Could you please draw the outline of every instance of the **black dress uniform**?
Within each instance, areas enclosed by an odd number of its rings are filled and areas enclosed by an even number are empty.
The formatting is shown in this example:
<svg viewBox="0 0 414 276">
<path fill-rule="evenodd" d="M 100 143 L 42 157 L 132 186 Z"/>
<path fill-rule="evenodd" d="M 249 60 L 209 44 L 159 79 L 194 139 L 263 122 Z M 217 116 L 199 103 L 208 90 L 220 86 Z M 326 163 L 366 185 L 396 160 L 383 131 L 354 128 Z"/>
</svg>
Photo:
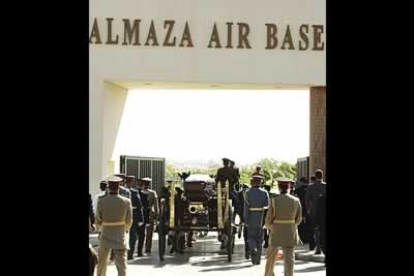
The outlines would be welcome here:
<svg viewBox="0 0 414 276">
<path fill-rule="evenodd" d="M 319 230 L 319 240 L 321 249 L 325 256 L 325 264 L 326 262 L 326 194 L 320 194 L 319 198 L 318 199 L 318 203 L 316 212 L 315 217 L 315 223 Z"/>
<path fill-rule="evenodd" d="M 143 215 L 143 225 L 141 225 L 138 229 L 138 256 L 143 256 L 143 248 L 145 239 L 146 229 L 146 225 L 149 224 L 149 205 L 148 194 L 143 192 L 142 189 L 138 189 L 142 205 Z"/>
<path fill-rule="evenodd" d="M 135 246 L 137 239 L 139 235 L 139 227 L 143 225 L 144 222 L 143 215 L 141 199 L 138 191 L 134 189 L 129 189 L 129 190 L 131 194 L 131 200 L 133 212 L 133 221 L 129 234 L 129 243 L 130 249 L 128 252 L 128 259 L 133 259 L 133 254 L 135 250 Z"/>
<path fill-rule="evenodd" d="M 243 235 L 245 247 L 245 258 L 248 259 L 250 258 L 250 251 L 248 239 L 248 229 L 245 224 L 244 217 L 244 215 L 242 215 L 240 219 L 243 224 Z M 244 194 L 249 188 L 250 187 L 245 184 L 242 186 L 242 190 L 239 192 L 238 197 L 239 195 L 240 210 L 241 214 L 244 214 Z"/>
<path fill-rule="evenodd" d="M 310 226 L 309 228 L 311 218 L 309 214 L 307 214 L 307 210 L 306 206 L 305 197 L 308 186 L 308 184 L 301 181 L 295 191 L 298 198 L 299 198 L 302 208 L 302 217 L 305 218 L 298 227 L 298 231 L 300 239 L 304 244 L 310 243 L 310 248 L 314 248 L 315 246 L 315 241 L 312 235 L 313 235 L 313 231 L 311 231 Z"/>
</svg>

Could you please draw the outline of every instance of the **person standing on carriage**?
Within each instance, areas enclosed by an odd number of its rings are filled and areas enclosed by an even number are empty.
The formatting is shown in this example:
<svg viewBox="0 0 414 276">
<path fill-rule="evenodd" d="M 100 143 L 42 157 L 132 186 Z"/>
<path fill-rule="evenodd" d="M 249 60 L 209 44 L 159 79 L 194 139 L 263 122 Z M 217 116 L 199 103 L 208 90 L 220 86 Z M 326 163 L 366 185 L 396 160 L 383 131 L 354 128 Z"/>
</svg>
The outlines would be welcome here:
<svg viewBox="0 0 414 276">
<path fill-rule="evenodd" d="M 258 175 L 263 177 L 263 181 L 264 179 L 264 175 L 261 171 L 262 167 L 261 165 L 257 165 L 255 169 L 255 172 L 252 173 L 252 176 L 254 176 Z"/>
<path fill-rule="evenodd" d="M 245 193 L 244 200 L 244 218 L 245 224 L 248 229 L 248 237 L 251 259 L 252 263 L 255 265 L 259 265 L 261 260 L 261 256 L 263 240 L 263 223 L 264 211 L 268 206 L 269 198 L 268 194 L 264 189 L 260 188 L 260 186 L 263 180 L 263 177 L 259 175 L 252 176 L 252 188 L 248 189 Z"/>
<path fill-rule="evenodd" d="M 235 196 L 233 192 L 233 188 L 234 171 L 229 165 L 230 165 L 230 159 L 226 158 L 222 158 L 223 163 L 223 167 L 222 167 L 218 169 L 216 174 L 215 181 L 217 184 L 220 180 L 220 182 L 223 189 L 225 186 L 226 181 L 228 181 L 229 185 L 229 197 L 233 202 L 237 202 L 237 198 Z M 226 241 L 223 234 L 219 234 L 218 238 L 221 243 L 220 249 L 224 249 L 226 246 Z"/>
<path fill-rule="evenodd" d="M 222 186 L 222 188 L 224 188 L 225 182 L 229 180 L 229 184 L 232 184 L 233 182 L 234 176 L 234 172 L 233 168 L 230 167 L 230 159 L 226 158 L 224 158 L 222 159 L 223 163 L 223 167 L 219 168 L 217 171 L 215 178 L 215 180 L 216 184 L 219 180 L 221 182 Z M 230 190 L 234 190 L 233 189 L 232 185 L 229 186 Z"/>
<path fill-rule="evenodd" d="M 129 232 L 129 246 L 130 248 L 128 252 L 128 260 L 133 259 L 133 254 L 135 250 L 135 245 L 137 240 L 139 229 L 144 223 L 141 200 L 138 191 L 132 188 L 132 184 L 135 179 L 135 176 L 125 176 L 125 184 L 131 195 L 131 201 L 133 212 L 133 222 Z"/>
<path fill-rule="evenodd" d="M 239 168 L 235 166 L 235 161 L 231 160 L 230 160 L 229 159 L 230 167 L 233 171 L 232 177 L 232 181 L 233 185 L 235 185 L 239 183 L 240 175 Z M 236 190 L 238 190 L 237 188 Z"/>
</svg>

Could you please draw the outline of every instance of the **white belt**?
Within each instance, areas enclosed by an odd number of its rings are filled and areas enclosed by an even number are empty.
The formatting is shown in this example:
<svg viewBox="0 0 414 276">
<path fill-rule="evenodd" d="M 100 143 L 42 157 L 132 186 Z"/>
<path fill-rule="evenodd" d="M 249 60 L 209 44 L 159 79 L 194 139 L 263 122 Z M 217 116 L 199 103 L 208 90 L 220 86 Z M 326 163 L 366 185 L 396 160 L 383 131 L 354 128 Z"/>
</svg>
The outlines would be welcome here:
<svg viewBox="0 0 414 276">
<path fill-rule="evenodd" d="M 273 223 L 280 224 L 294 224 L 295 222 L 295 220 L 273 220 Z"/>
<path fill-rule="evenodd" d="M 137 209 L 137 207 L 132 207 L 132 209 Z"/>
<path fill-rule="evenodd" d="M 121 222 L 103 222 L 102 225 L 105 226 L 124 226 L 125 224 L 125 222 L 123 221 Z"/>
<path fill-rule="evenodd" d="M 249 211 L 262 211 L 265 209 L 263 208 L 249 208 Z"/>
</svg>

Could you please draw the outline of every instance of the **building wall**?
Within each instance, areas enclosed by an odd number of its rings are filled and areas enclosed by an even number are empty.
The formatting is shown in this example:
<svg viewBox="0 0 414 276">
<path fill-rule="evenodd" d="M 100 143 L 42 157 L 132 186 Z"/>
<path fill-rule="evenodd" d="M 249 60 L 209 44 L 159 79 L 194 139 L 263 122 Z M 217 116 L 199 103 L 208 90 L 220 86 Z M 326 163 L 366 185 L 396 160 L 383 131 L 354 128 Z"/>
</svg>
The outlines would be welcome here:
<svg viewBox="0 0 414 276">
<path fill-rule="evenodd" d="M 121 84 L 126 82 L 153 83 L 181 83 L 184 89 L 187 84 L 201 83 L 208 84 L 238 84 L 239 88 L 248 87 L 252 89 L 268 84 L 268 89 L 301 88 L 325 85 L 325 61 L 326 51 L 325 0 L 276 0 L 270 1 L 206 0 L 90 0 L 90 33 L 96 18 L 102 44 L 95 44 L 96 40 L 92 40 L 89 49 L 89 88 L 90 106 L 89 121 L 90 125 L 89 152 L 90 191 L 97 191 L 101 179 L 108 175 L 108 162 L 112 161 L 112 155 L 127 93 L 128 87 Z M 176 36 L 177 44 L 180 44 L 185 24 L 189 26 L 193 47 L 144 46 L 153 19 L 159 45 L 163 43 L 167 31 L 164 27 L 164 20 L 176 20 L 171 36 Z M 140 45 L 121 45 L 124 41 L 124 23 L 121 19 L 140 20 Z M 278 45 L 277 49 L 266 49 L 266 23 L 278 25 Z M 238 49 L 238 23 L 248 23 L 250 30 L 248 39 L 251 49 Z M 313 43 L 313 32 L 312 25 L 324 25 L 324 32 L 320 35 L 325 46 L 324 50 L 318 51 L 311 50 Z M 299 27 L 303 24 L 309 25 L 309 50 L 299 51 Z M 223 49 L 207 48 L 215 22 Z M 290 27 L 294 50 L 281 49 L 287 25 Z M 113 39 L 118 35 L 119 43 L 114 45 L 107 44 L 108 24 L 107 18 L 112 18 Z M 227 44 L 227 22 L 233 22 L 232 35 L 232 48 L 224 48 Z"/>
<path fill-rule="evenodd" d="M 325 173 L 326 169 L 326 103 L 326 87 L 311 87 L 310 92 L 310 156 L 309 161 L 310 175 L 314 175 L 315 170 L 322 169 Z"/>
</svg>

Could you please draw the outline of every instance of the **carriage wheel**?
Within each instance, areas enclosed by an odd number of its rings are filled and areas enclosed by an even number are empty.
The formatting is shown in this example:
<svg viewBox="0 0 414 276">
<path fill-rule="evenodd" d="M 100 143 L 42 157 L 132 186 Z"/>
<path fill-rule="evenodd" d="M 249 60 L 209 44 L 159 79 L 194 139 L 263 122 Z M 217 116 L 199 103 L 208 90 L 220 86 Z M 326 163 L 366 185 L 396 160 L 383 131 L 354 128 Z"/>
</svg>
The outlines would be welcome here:
<svg viewBox="0 0 414 276">
<path fill-rule="evenodd" d="M 166 237 L 168 233 L 168 227 L 166 227 L 167 221 L 167 208 L 165 199 L 163 198 L 160 203 L 160 214 L 159 218 L 160 218 L 158 226 L 158 237 L 159 237 L 158 241 L 159 257 L 162 262 L 164 259 L 166 247 Z"/>
<path fill-rule="evenodd" d="M 229 221 L 227 222 L 227 226 L 226 233 L 228 238 L 227 249 L 228 257 L 228 261 L 231 262 L 232 260 L 232 255 L 234 251 L 234 243 L 235 237 L 233 229 L 234 211 L 230 204 L 229 209 L 229 218 L 228 216 Z"/>
</svg>

